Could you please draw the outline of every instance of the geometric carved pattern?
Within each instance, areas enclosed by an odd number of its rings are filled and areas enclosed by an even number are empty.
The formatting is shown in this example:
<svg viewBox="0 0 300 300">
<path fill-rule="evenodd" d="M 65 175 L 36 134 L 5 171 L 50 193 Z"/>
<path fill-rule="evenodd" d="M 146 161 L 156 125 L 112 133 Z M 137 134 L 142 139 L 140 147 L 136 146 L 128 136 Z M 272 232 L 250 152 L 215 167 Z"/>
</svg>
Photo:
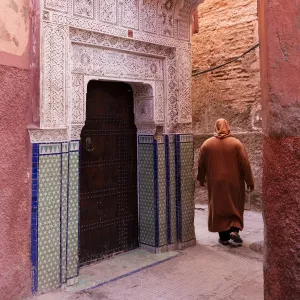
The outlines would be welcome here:
<svg viewBox="0 0 300 300">
<path fill-rule="evenodd" d="M 170 78 L 175 78 L 176 62 L 174 49 L 167 47 L 163 47 L 151 44 L 141 43 L 137 44 L 133 41 L 126 40 L 122 38 L 117 38 L 101 34 L 79 30 L 71 29 L 70 34 L 70 38 L 73 43 L 73 53 L 72 57 L 73 63 L 73 74 L 93 75 L 99 78 L 110 78 L 114 80 L 118 78 L 128 81 L 133 87 L 134 83 L 130 83 L 130 79 L 139 80 L 155 80 L 154 88 L 156 92 L 151 94 L 141 102 L 140 99 L 135 99 L 136 106 L 136 112 L 141 111 L 142 113 L 136 117 L 136 122 L 154 122 L 161 123 L 165 121 L 165 107 L 164 76 L 163 60 L 153 57 L 146 56 L 150 54 L 161 55 L 167 58 L 167 64 L 173 64 L 174 68 L 167 68 L 171 71 Z M 84 95 L 79 78 L 75 75 L 72 79 L 77 81 L 73 83 L 73 101 L 77 102 L 72 105 L 75 110 L 72 114 L 72 124 L 83 124 L 81 116 L 85 116 L 84 110 L 85 104 Z M 175 95 L 169 99 L 176 99 L 176 81 L 173 81 L 167 90 L 169 95 Z M 145 56 L 131 53 L 122 52 L 125 51 L 139 51 L 139 53 L 145 53 Z M 154 100 L 155 98 L 155 115 L 153 115 L 154 103 L 148 103 Z M 82 113 L 78 112 L 77 108 L 81 108 Z M 110 47 L 108 49 L 103 47 Z M 94 48 L 91 44 L 95 45 Z"/>
<path fill-rule="evenodd" d="M 131 85 L 133 91 L 134 99 L 134 105 L 135 121 L 136 123 L 149 122 L 153 121 L 153 88 L 150 84 L 131 83 L 130 85 Z"/>
<path fill-rule="evenodd" d="M 123 8 L 122 25 L 125 27 L 129 28 L 138 29 L 139 21 L 139 0 L 123 0 Z"/>
<path fill-rule="evenodd" d="M 82 17 L 93 18 L 94 18 L 94 0 L 74 0 L 73 6 L 74 14 L 74 15 Z"/>
<path fill-rule="evenodd" d="M 178 105 L 177 100 L 178 96 L 177 83 L 177 70 L 176 61 L 173 59 L 167 59 L 167 68 L 168 96 L 168 103 L 167 101 L 168 107 L 168 125 L 172 124 L 176 124 L 178 120 Z M 170 128 L 167 129 L 170 131 Z"/>
<path fill-rule="evenodd" d="M 187 5 L 181 10 L 180 15 L 180 17 L 178 21 L 178 39 L 188 41 L 190 38 L 190 34 L 189 17 L 192 5 Z"/>
<path fill-rule="evenodd" d="M 67 12 L 68 8 L 68 0 L 45 0 L 45 7 L 46 9 L 50 9 L 55 10 L 61 12 Z"/>
<path fill-rule="evenodd" d="M 156 81 L 155 88 L 156 93 L 155 100 L 155 108 L 156 116 L 155 121 L 158 123 L 164 122 L 165 118 L 165 104 L 164 97 L 165 99 L 164 90 L 164 85 L 163 81 Z"/>
<path fill-rule="evenodd" d="M 74 124 L 84 124 L 85 120 L 85 109 L 84 92 L 84 76 L 80 74 L 72 74 L 72 88 L 73 86 L 72 93 L 72 118 L 71 123 Z"/>
<path fill-rule="evenodd" d="M 100 47 L 105 47 L 118 50 L 128 51 L 141 54 L 149 55 L 162 56 L 167 57 L 171 59 L 175 58 L 175 46 L 165 46 L 147 41 L 142 41 L 132 40 L 122 37 L 118 37 L 113 35 L 85 30 L 80 29 L 70 28 L 69 34 L 71 42 L 75 43 L 79 43 L 93 45 Z"/>
<path fill-rule="evenodd" d="M 100 8 L 99 11 L 100 11 L 99 18 L 102 21 L 115 24 L 117 21 L 117 0 L 103 0 L 99 1 Z"/>
<path fill-rule="evenodd" d="M 156 124 L 150 124 L 144 123 L 146 124 L 140 123 L 142 124 L 137 123 L 136 126 L 137 127 L 137 131 L 138 135 L 154 135 L 156 132 L 157 128 Z"/>
<path fill-rule="evenodd" d="M 42 5 L 44 18 L 42 24 L 41 92 L 42 96 L 40 107 L 41 117 L 41 128 L 57 129 L 69 127 L 71 123 L 75 125 L 84 124 L 85 112 L 85 104 L 82 100 L 84 80 L 84 75 L 95 75 L 102 79 L 122 80 L 122 78 L 133 79 L 137 81 L 154 80 L 153 104 L 149 104 L 150 98 L 139 106 L 142 111 L 146 111 L 148 116 L 153 113 L 152 120 L 160 124 L 165 122 L 165 130 L 171 132 L 175 130 L 177 123 L 191 123 L 190 92 L 190 64 L 189 59 L 190 51 L 188 46 L 190 26 L 189 22 L 192 9 L 202 0 L 183 0 L 178 2 L 173 0 L 142 1 L 136 0 L 43 0 Z M 79 63 L 73 69 L 73 76 L 68 68 L 73 65 L 68 59 L 68 47 L 70 38 L 73 42 L 73 59 L 81 47 L 82 53 Z M 127 29 L 134 29 L 134 39 L 127 39 Z M 90 45 L 75 45 L 75 41 L 86 43 Z M 71 118 L 67 119 L 70 114 L 68 108 L 72 108 Z M 87 29 L 79 31 L 79 27 Z M 91 47 L 90 43 L 99 47 Z M 68 99 L 72 99 L 72 103 L 68 103 Z M 106 64 L 110 61 L 111 68 Z M 177 76 L 179 71 L 183 76 Z M 71 89 L 66 88 L 71 85 Z"/>
<path fill-rule="evenodd" d="M 163 66 L 163 60 L 159 58 L 145 56 L 122 52 L 112 49 L 108 49 L 97 47 L 93 47 L 74 43 L 73 46 L 73 101 L 75 101 L 72 106 L 74 110 L 72 113 L 72 124 L 84 124 L 85 110 L 85 102 L 83 90 L 83 79 L 82 75 L 91 75 L 114 79 L 119 78 L 123 78 L 136 80 L 140 79 L 143 81 L 155 80 L 154 88 L 157 88 L 154 95 L 152 91 L 152 87 L 148 85 L 150 88 L 150 94 L 142 97 L 135 93 L 136 112 L 140 112 L 136 117 L 136 122 L 153 122 L 154 118 L 153 112 L 154 98 L 155 100 L 156 115 L 155 122 L 164 122 L 164 116 L 165 112 L 164 107 L 164 88 L 163 75 L 164 71 Z M 142 84 L 129 83 L 133 86 L 142 86 Z M 169 51 L 164 51 L 168 56 Z"/>
<path fill-rule="evenodd" d="M 180 123 L 191 123 L 192 121 L 192 116 L 191 118 L 192 111 L 191 102 L 189 101 L 191 96 L 191 84 L 190 80 L 191 68 L 190 57 L 184 55 L 184 52 L 179 51 L 179 58 L 178 62 L 180 70 L 182 70 L 179 77 L 179 88 L 178 103 L 178 107 L 180 107 L 178 119 L 179 124 Z"/>
<path fill-rule="evenodd" d="M 144 32 L 155 33 L 157 32 L 157 17 L 156 19 L 157 11 L 157 5 L 151 0 L 144 0 L 143 3 L 142 11 L 142 15 L 141 20 L 142 24 L 141 28 Z"/>
<path fill-rule="evenodd" d="M 72 123 L 70 130 L 70 140 L 76 140 L 80 139 L 81 133 L 83 126 L 83 124 L 77 125 L 73 125 Z"/>
<path fill-rule="evenodd" d="M 137 122 L 149 122 L 153 121 L 153 97 L 148 97 L 150 98 L 141 98 L 136 100 L 136 108 L 135 106 L 136 118 Z"/>
<path fill-rule="evenodd" d="M 65 129 L 55 129 L 51 130 L 37 129 L 31 129 L 33 130 L 29 130 L 30 135 L 30 139 L 31 143 L 35 143 L 52 142 L 68 141 L 69 140 L 68 131 Z"/>
<path fill-rule="evenodd" d="M 173 36 L 174 24 L 174 12 L 175 0 L 164 0 L 162 7 L 162 27 L 161 25 L 162 34 L 163 36 L 167 36 L 171 37 Z"/>
<path fill-rule="evenodd" d="M 41 128 L 58 128 L 66 126 L 65 102 L 66 100 L 66 81 L 67 49 L 67 39 L 65 29 L 62 27 L 52 26 L 46 25 L 43 30 L 42 42 L 42 53 L 41 58 L 43 63 L 41 70 L 42 79 L 41 92 L 42 96 L 41 107 Z"/>
<path fill-rule="evenodd" d="M 163 80 L 163 63 L 162 59 L 149 57 L 113 50 L 83 45 L 73 44 L 73 73 L 76 73 L 109 77 L 120 77 L 136 79 L 157 80 Z"/>
</svg>

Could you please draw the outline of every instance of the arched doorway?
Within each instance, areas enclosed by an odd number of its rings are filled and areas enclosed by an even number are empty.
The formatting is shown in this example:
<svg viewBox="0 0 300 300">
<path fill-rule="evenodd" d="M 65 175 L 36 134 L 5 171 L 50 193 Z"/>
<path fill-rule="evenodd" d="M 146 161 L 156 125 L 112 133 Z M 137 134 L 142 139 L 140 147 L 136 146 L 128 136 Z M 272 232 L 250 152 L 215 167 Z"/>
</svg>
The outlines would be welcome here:
<svg viewBox="0 0 300 300">
<path fill-rule="evenodd" d="M 138 210 L 137 187 L 137 131 L 134 121 L 134 110 L 133 93 L 130 85 L 120 82 L 112 82 L 91 80 L 87 86 L 86 121 L 81 134 L 80 163 L 80 250 L 79 259 L 81 265 L 104 258 L 113 254 L 133 249 L 139 247 L 138 234 Z"/>
</svg>

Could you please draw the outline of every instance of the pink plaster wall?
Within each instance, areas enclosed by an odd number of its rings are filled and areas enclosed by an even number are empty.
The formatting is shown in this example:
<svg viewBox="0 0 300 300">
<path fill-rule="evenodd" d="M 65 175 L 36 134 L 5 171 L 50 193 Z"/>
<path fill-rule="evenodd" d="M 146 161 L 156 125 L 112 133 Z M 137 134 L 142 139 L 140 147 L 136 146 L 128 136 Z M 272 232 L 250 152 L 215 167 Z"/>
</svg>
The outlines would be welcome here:
<svg viewBox="0 0 300 300">
<path fill-rule="evenodd" d="M 300 0 L 286 1 L 275 0 L 271 1 L 261 0 L 259 4 L 259 16 L 261 63 L 261 84 L 263 99 L 263 123 L 264 135 L 263 158 L 263 205 L 265 228 L 264 277 L 265 281 L 265 300 L 300 300 L 300 181 L 300 86 L 299 82 L 300 74 Z"/>
<path fill-rule="evenodd" d="M 31 282 L 30 263 L 30 180 L 30 147 L 27 129 L 27 117 L 29 94 L 29 71 L 7 66 L 0 65 L 0 135 L 1 139 L 0 148 L 0 188 L 1 192 L 0 201 L 0 234 L 1 238 L 0 255 L 0 295 L 1 300 L 15 300 L 20 299 L 30 293 Z"/>
<path fill-rule="evenodd" d="M 22 299 L 31 294 L 30 232 L 31 214 L 31 147 L 27 128 L 32 119 L 31 106 L 32 108 L 31 97 L 38 88 L 37 81 L 32 74 L 32 69 L 36 66 L 32 52 L 32 46 L 35 40 L 36 31 L 32 26 L 37 18 L 35 12 L 35 1 L 23 0 L 1 0 L 0 27 L 0 135 L 1 139 L 0 146 L 0 234 L 1 237 L 0 252 L 0 300 L 15 300 Z"/>
</svg>

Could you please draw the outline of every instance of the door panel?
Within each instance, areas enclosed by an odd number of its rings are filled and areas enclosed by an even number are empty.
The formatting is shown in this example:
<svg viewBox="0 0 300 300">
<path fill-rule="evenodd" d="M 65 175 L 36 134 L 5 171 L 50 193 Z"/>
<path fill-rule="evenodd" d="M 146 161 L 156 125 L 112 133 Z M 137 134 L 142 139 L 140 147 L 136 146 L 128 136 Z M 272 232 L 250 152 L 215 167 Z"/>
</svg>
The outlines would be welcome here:
<svg viewBox="0 0 300 300">
<path fill-rule="evenodd" d="M 80 165 L 80 265 L 85 264 L 117 252 L 130 250 L 138 247 L 138 214 L 137 191 L 137 171 L 136 128 L 134 124 L 133 103 L 132 91 L 129 85 L 122 83 L 92 81 L 88 84 L 87 101 L 87 110 L 86 122 L 81 134 Z"/>
</svg>

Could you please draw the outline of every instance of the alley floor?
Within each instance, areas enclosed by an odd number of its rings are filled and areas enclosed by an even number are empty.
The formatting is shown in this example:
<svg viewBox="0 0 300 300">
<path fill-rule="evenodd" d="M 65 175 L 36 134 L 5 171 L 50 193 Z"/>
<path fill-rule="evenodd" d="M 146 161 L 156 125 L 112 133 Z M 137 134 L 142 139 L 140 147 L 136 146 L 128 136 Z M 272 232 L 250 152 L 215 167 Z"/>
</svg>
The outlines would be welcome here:
<svg viewBox="0 0 300 300">
<path fill-rule="evenodd" d="M 261 214 L 254 212 L 245 211 L 245 229 L 240 233 L 245 242 L 242 247 L 223 246 L 218 243 L 218 234 L 207 232 L 207 206 L 197 205 L 195 212 L 195 225 L 197 242 L 197 246 L 180 251 L 175 251 L 165 254 L 150 254 L 142 250 L 136 250 L 82 269 L 80 275 L 79 284 L 64 290 L 37 296 L 29 299 L 36 300 L 140 300 L 221 300 L 263 300 L 263 276 L 262 257 L 263 223 Z"/>
</svg>

